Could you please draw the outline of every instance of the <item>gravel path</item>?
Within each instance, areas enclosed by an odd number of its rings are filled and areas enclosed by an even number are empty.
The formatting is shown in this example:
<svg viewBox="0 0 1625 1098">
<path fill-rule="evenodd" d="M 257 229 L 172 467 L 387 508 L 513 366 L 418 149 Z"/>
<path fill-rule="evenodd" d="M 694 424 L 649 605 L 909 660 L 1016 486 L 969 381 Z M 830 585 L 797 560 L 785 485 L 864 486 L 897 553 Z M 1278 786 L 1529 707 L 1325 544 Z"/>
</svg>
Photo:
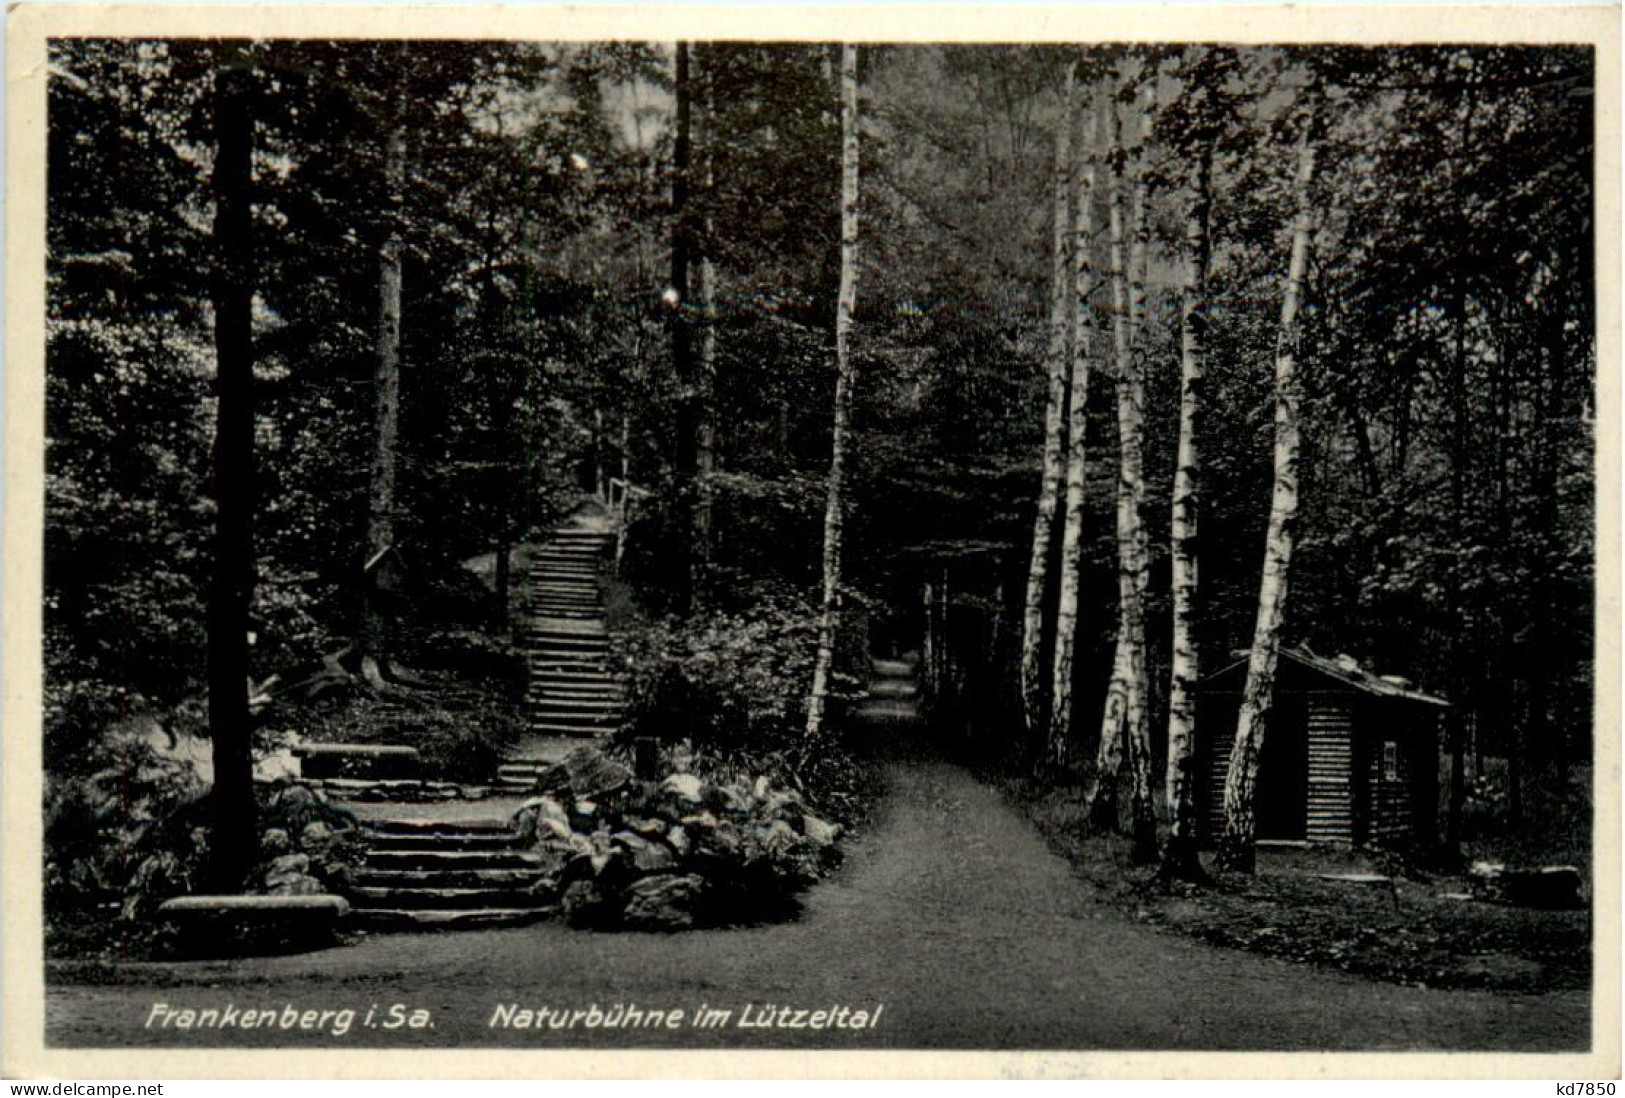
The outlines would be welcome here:
<svg viewBox="0 0 1625 1098">
<path fill-rule="evenodd" d="M 389 935 L 318 953 L 238 961 L 140 966 L 118 974 L 118 984 L 74 983 L 66 970 L 55 973 L 47 1004 L 49 1043 L 77 1046 L 129 1045 L 635 1047 L 1376 1050 L 1445 1049 L 1580 1050 L 1589 1044 L 1589 997 L 1575 993 L 1524 996 L 1401 988 L 1207 946 L 1127 921 L 1098 898 L 992 790 L 947 761 L 898 758 L 884 764 L 890 793 L 840 873 L 811 892 L 801 920 L 769 927 L 672 935 L 580 933 L 558 925 L 435 935 Z M 259 1028 L 227 1032 L 145 1026 L 157 1002 L 178 1008 L 356 1009 L 357 1017 L 347 1035 Z M 522 1028 L 491 1024 L 500 1007 L 610 1010 L 618 1004 L 686 1012 L 679 1028 Z M 869 1012 L 866 1029 L 740 1027 L 743 1009 L 771 1004 L 815 1011 L 839 1005 Z M 432 1028 L 384 1028 L 392 1004 L 425 1011 Z M 727 1025 L 701 1029 L 690 1024 L 701 1004 L 733 1011 Z M 375 1003 L 374 1028 L 362 1021 Z"/>
</svg>

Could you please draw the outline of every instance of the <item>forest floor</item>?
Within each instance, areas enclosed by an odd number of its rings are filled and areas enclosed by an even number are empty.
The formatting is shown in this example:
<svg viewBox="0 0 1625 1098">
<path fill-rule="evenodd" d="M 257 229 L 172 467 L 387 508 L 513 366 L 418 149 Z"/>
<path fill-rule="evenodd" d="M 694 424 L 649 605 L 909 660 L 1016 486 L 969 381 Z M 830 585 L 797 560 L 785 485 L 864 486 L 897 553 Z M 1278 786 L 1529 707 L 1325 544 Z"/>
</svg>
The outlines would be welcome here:
<svg viewBox="0 0 1625 1098">
<path fill-rule="evenodd" d="M 613 1047 L 1386 1050 L 1490 1049 L 1578 1050 L 1590 1043 L 1589 995 L 1577 989 L 1536 994 L 1404 987 L 1199 942 L 1126 916 L 1116 896 L 1075 871 L 997 790 L 950 761 L 889 746 L 876 759 L 887 789 L 840 871 L 808 893 L 800 918 L 772 925 L 675 934 L 593 933 L 551 923 L 522 928 L 437 934 L 379 934 L 346 946 L 300 955 L 167 964 L 54 963 L 47 971 L 47 1040 L 70 1046 Z M 700 1029 L 523 1029 L 501 1024 L 498 1010 L 514 1003 L 522 1007 L 680 1009 L 691 1012 L 703 1004 L 733 1012 L 730 1025 Z M 349 1033 L 258 1028 L 228 1032 L 147 1025 L 156 1003 L 178 1008 L 237 1006 L 360 1011 Z M 741 1012 L 749 1004 L 866 1010 L 876 1019 L 867 1029 L 742 1028 Z M 359 1019 L 373 1003 L 382 1022 L 392 1003 L 426 1011 L 433 1027 L 371 1028 Z"/>
<path fill-rule="evenodd" d="M 1031 781 L 1001 777 L 996 781 L 1011 802 L 1032 819 L 1053 849 L 1125 916 L 1210 943 L 1422 988 L 1476 988 L 1519 992 L 1578 991 L 1590 988 L 1592 937 L 1590 910 L 1534 910 L 1460 898 L 1470 887 L 1463 876 L 1429 873 L 1418 867 L 1357 852 L 1260 849 L 1256 876 L 1220 878 L 1207 887 L 1158 884 L 1150 867 L 1134 866 L 1128 838 L 1088 834 L 1077 787 L 1044 788 Z M 1382 882 L 1326 879 L 1325 875 L 1372 873 L 1388 878 Z"/>
</svg>

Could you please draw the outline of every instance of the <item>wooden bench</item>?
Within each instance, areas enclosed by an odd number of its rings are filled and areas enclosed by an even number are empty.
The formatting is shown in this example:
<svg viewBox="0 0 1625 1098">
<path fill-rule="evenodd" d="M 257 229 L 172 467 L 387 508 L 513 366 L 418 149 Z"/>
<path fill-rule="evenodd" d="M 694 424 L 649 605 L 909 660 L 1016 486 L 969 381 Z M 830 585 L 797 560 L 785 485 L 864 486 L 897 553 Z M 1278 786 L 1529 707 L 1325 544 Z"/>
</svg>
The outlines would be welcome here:
<svg viewBox="0 0 1625 1098">
<path fill-rule="evenodd" d="M 227 954 L 276 948 L 304 948 L 330 942 L 339 921 L 349 913 L 350 905 L 343 897 L 331 894 L 299 895 L 220 894 L 180 896 L 164 901 L 157 910 L 158 919 L 186 932 L 181 946 L 188 954 L 203 955 L 214 952 Z"/>
</svg>

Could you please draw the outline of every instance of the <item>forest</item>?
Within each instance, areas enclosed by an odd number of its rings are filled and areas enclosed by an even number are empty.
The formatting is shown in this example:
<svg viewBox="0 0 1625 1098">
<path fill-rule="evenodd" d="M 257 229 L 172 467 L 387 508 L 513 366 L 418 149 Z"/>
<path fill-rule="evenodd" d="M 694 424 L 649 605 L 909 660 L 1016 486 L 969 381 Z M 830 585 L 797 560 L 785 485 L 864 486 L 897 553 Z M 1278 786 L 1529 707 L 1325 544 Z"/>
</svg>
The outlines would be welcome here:
<svg viewBox="0 0 1625 1098">
<path fill-rule="evenodd" d="M 277 811 L 253 767 L 279 732 L 329 740 L 410 738 L 450 770 L 491 768 L 524 725 L 523 570 L 531 547 L 594 498 L 620 523 L 608 618 L 631 683 L 611 755 L 652 737 L 725 772 L 765 773 L 850 825 L 861 821 L 866 759 L 849 734 L 873 657 L 913 657 L 935 743 L 1073 804 L 1096 833 L 1128 835 L 1136 862 L 1188 881 L 1254 870 L 1256 788 L 1282 650 L 1347 661 L 1441 699 L 1437 849 L 1446 862 L 1483 838 L 1536 849 L 1589 798 L 1592 760 L 1595 346 L 1592 50 L 1496 46 L 949 45 L 54 39 L 49 71 L 44 621 L 48 905 L 60 912 L 246 885 Z M 209 739 L 213 791 L 181 776 L 137 729 Z M 1223 834 L 1199 842 L 1199 758 L 1226 757 Z M 1241 659 L 1238 713 L 1203 721 L 1202 680 Z"/>
</svg>

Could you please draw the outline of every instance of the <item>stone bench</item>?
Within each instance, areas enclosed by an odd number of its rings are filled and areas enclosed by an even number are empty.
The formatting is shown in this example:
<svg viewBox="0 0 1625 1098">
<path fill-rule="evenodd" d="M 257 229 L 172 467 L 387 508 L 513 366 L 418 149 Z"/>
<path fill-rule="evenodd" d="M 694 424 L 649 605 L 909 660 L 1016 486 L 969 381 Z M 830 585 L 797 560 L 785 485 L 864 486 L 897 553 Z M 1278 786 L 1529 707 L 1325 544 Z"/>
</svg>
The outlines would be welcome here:
<svg viewBox="0 0 1625 1098">
<path fill-rule="evenodd" d="M 304 895 L 222 894 L 181 896 L 164 901 L 157 910 L 158 919 L 186 932 L 179 946 L 190 955 L 233 954 L 279 948 L 309 948 L 330 942 L 340 920 L 350 912 L 350 904 L 342 897 L 330 894 Z"/>
<path fill-rule="evenodd" d="M 304 743 L 293 747 L 293 753 L 300 761 L 301 776 L 310 778 L 352 777 L 403 778 L 416 776 L 421 759 L 418 750 L 411 746 L 395 744 L 321 743 Z"/>
</svg>

